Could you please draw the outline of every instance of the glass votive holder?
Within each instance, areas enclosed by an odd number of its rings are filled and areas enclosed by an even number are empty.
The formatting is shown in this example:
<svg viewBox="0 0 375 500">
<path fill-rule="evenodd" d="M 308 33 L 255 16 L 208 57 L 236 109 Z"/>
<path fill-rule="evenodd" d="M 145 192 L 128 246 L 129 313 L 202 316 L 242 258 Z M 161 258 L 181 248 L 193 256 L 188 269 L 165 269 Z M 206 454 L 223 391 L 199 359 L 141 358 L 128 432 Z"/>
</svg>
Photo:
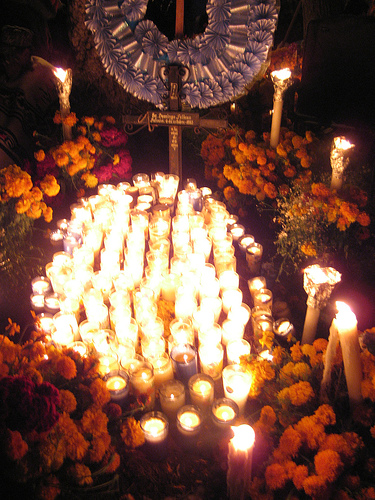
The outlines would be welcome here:
<svg viewBox="0 0 375 500">
<path fill-rule="evenodd" d="M 121 406 L 125 404 L 129 391 L 129 377 L 127 372 L 120 370 L 114 370 L 116 371 L 111 371 L 106 374 L 103 379 L 109 392 L 111 397 L 111 401 L 116 403 Z"/>
<path fill-rule="evenodd" d="M 144 434 L 145 442 L 145 449 L 147 452 L 149 458 L 154 461 L 164 460 L 167 455 L 167 441 L 169 429 L 169 425 L 168 418 L 162 412 L 156 411 L 152 411 L 143 415 L 140 420 L 140 426 Z"/>
<path fill-rule="evenodd" d="M 225 347 L 231 340 L 243 338 L 244 332 L 244 328 L 243 324 L 236 320 L 226 318 L 222 324 L 222 342 Z"/>
<path fill-rule="evenodd" d="M 149 232 L 149 241 L 153 242 L 156 240 L 167 239 L 169 235 L 170 227 L 169 221 L 162 218 L 155 219 L 151 219 L 148 226 Z"/>
<path fill-rule="evenodd" d="M 178 410 L 185 405 L 186 398 L 185 385 L 180 381 L 175 379 L 171 379 L 162 383 L 160 387 L 158 392 L 160 400 L 160 405 L 162 410 L 168 417 L 171 423 L 175 422 Z"/>
<path fill-rule="evenodd" d="M 238 406 L 236 402 L 229 398 L 219 398 L 213 402 L 211 410 L 211 416 L 214 423 L 217 427 L 224 429 L 229 429 L 235 422 L 239 414 L 239 410 Z"/>
<path fill-rule="evenodd" d="M 219 256 L 214 260 L 214 263 L 216 271 L 216 272 L 219 278 L 220 278 L 220 276 L 224 271 L 229 270 L 236 271 L 237 261 L 235 256 L 233 255 L 227 254 L 223 254 Z"/>
<path fill-rule="evenodd" d="M 132 359 L 124 359 L 120 360 L 120 364 L 121 368 L 129 373 L 132 370 L 136 367 L 141 365 L 145 360 L 142 355 L 137 354 L 136 353 Z"/>
<path fill-rule="evenodd" d="M 238 223 L 235 223 L 230 226 L 229 231 L 233 238 L 234 239 L 232 240 L 237 242 L 245 233 L 245 227 L 242 225 Z"/>
<path fill-rule="evenodd" d="M 172 363 L 169 354 L 166 352 L 162 352 L 157 354 L 154 354 L 147 359 L 152 365 L 154 369 L 155 386 L 158 390 L 162 384 L 166 381 L 174 378 Z"/>
<path fill-rule="evenodd" d="M 32 290 L 33 294 L 38 295 L 45 295 L 51 292 L 52 288 L 50 279 L 44 276 L 38 276 L 33 279 L 31 283 Z"/>
<path fill-rule="evenodd" d="M 106 354 L 100 353 L 98 355 L 98 364 L 97 368 L 100 376 L 103 377 L 108 374 L 108 373 L 113 372 L 119 369 L 119 365 L 118 358 L 116 354 L 112 352 L 108 352 L 110 353 L 104 353 Z"/>
<path fill-rule="evenodd" d="M 254 293 L 254 307 L 259 306 L 272 312 L 273 299 L 273 295 L 271 290 L 267 289 L 264 288 Z"/>
<path fill-rule="evenodd" d="M 185 384 L 187 384 L 190 377 L 198 372 L 198 366 L 197 351 L 195 347 L 190 344 L 178 344 L 173 347 L 171 351 L 170 355 L 172 362 L 174 373 L 176 378 L 180 380 Z"/>
<path fill-rule="evenodd" d="M 224 313 L 228 314 L 229 310 L 234 307 L 239 306 L 242 304 L 243 294 L 241 289 L 239 288 L 227 288 L 222 291 L 222 306 Z"/>
<path fill-rule="evenodd" d="M 252 298 L 252 299 L 254 303 L 254 296 L 258 291 L 262 289 L 266 289 L 266 278 L 262 276 L 257 276 L 248 280 L 248 288 Z"/>
<path fill-rule="evenodd" d="M 165 340 L 163 336 L 149 336 L 145 335 L 147 336 L 142 336 L 141 343 L 141 348 L 142 354 L 146 359 L 153 356 L 158 355 L 165 352 Z"/>
<path fill-rule="evenodd" d="M 249 246 L 255 242 L 255 239 L 253 235 L 249 234 L 245 234 L 239 238 L 237 242 L 240 250 L 245 253 L 248 246 Z"/>
<path fill-rule="evenodd" d="M 207 328 L 198 330 L 198 342 L 199 346 L 203 344 L 211 344 L 216 345 L 221 343 L 222 335 L 222 329 L 219 323 L 214 323 Z"/>
<path fill-rule="evenodd" d="M 222 372 L 222 376 L 224 392 L 225 397 L 233 400 L 237 403 L 239 410 L 239 414 L 243 415 L 245 411 L 245 408 L 252 381 L 252 376 L 244 366 L 237 364 L 234 364 L 225 366 Z"/>
<path fill-rule="evenodd" d="M 242 302 L 239 306 L 238 304 L 230 308 L 228 312 L 228 319 L 233 320 L 235 320 L 241 323 L 246 327 L 246 326 L 250 319 L 251 314 L 251 310 L 250 308 L 246 303 Z"/>
<path fill-rule="evenodd" d="M 167 271 L 163 275 L 161 283 L 161 297 L 165 300 L 171 302 L 175 301 L 176 295 L 176 291 L 180 285 L 180 277 L 173 273 Z"/>
<path fill-rule="evenodd" d="M 227 360 L 227 364 L 240 364 L 241 358 L 249 355 L 251 351 L 251 347 L 248 341 L 244 339 L 237 339 L 229 342 L 226 347 Z"/>
<path fill-rule="evenodd" d="M 251 244 L 246 248 L 246 257 L 247 265 L 251 275 L 256 276 L 260 274 L 263 251 L 263 246 L 260 244 L 255 242 Z"/>
<path fill-rule="evenodd" d="M 49 313 L 39 313 L 41 314 L 37 314 L 37 320 L 36 327 L 39 331 L 43 332 L 46 335 L 50 335 L 52 331 L 54 328 L 53 315 Z"/>
<path fill-rule="evenodd" d="M 204 297 L 218 297 L 220 293 L 220 286 L 219 279 L 217 278 L 213 278 L 213 279 L 205 281 L 200 283 L 199 292 L 199 296 L 201 301 Z"/>
<path fill-rule="evenodd" d="M 57 312 L 53 317 L 54 325 L 56 330 L 53 333 L 53 341 L 62 346 L 65 346 L 76 340 L 79 340 L 79 336 L 78 325 L 77 320 L 75 315 L 71 313 L 67 313 Z"/>
<path fill-rule="evenodd" d="M 185 405 L 178 410 L 176 420 L 177 428 L 181 435 L 187 438 L 191 438 L 198 435 L 202 428 L 203 418 L 202 413 L 199 407 L 195 405 Z"/>
<path fill-rule="evenodd" d="M 119 340 L 118 340 L 117 334 L 116 337 L 117 342 L 113 343 L 111 347 L 112 352 L 113 352 L 117 355 L 120 360 L 127 359 L 133 359 L 136 351 L 136 347 L 134 342 L 130 339 L 122 339 L 121 343 Z"/>
<path fill-rule="evenodd" d="M 224 349 L 221 343 L 216 344 L 209 342 L 200 345 L 198 350 L 199 354 L 200 366 L 201 372 L 211 376 L 215 381 L 220 379 L 223 368 L 223 361 Z"/>
<path fill-rule="evenodd" d="M 195 332 L 199 332 L 200 331 L 205 332 L 213 325 L 215 321 L 215 317 L 214 312 L 210 309 L 206 308 L 202 308 L 199 306 L 194 313 L 192 319 L 193 324 Z"/>
<path fill-rule="evenodd" d="M 132 391 L 134 395 L 137 399 L 141 399 L 144 404 L 145 409 L 153 409 L 155 402 L 155 391 L 154 370 L 152 364 L 144 360 L 140 365 L 136 366 L 132 369 L 129 370 L 129 374 Z"/>
<path fill-rule="evenodd" d="M 32 310 L 36 312 L 36 313 L 40 313 L 44 311 L 44 302 L 45 296 L 42 294 L 34 294 L 34 293 L 30 295 L 30 303 Z"/>
<path fill-rule="evenodd" d="M 74 342 L 68 345 L 67 347 L 75 352 L 79 353 L 81 357 L 85 357 L 87 354 L 87 347 L 85 343 L 81 341 L 74 341 Z"/>
<path fill-rule="evenodd" d="M 274 322 L 273 329 L 274 334 L 276 339 L 280 341 L 286 342 L 290 341 L 292 336 L 294 336 L 295 332 L 294 326 L 290 321 L 288 318 L 280 318 Z"/>
<path fill-rule="evenodd" d="M 203 297 L 201 300 L 200 304 L 200 308 L 203 310 L 208 310 L 213 312 L 214 314 L 214 322 L 218 324 L 222 309 L 222 299 L 219 297 Z"/>
<path fill-rule="evenodd" d="M 144 173 L 138 173 L 134 175 L 133 174 L 132 181 L 134 186 L 138 188 L 143 187 L 150 185 L 150 179 L 148 174 Z"/>
<path fill-rule="evenodd" d="M 213 378 L 209 375 L 204 373 L 197 373 L 190 378 L 188 384 L 190 399 L 192 404 L 199 407 L 205 417 L 208 414 L 213 402 L 214 398 L 214 382 Z"/>
<path fill-rule="evenodd" d="M 236 271 L 230 270 L 226 270 L 220 274 L 219 280 L 220 286 L 221 291 L 222 291 L 229 288 L 239 288 L 239 275 Z"/>
</svg>

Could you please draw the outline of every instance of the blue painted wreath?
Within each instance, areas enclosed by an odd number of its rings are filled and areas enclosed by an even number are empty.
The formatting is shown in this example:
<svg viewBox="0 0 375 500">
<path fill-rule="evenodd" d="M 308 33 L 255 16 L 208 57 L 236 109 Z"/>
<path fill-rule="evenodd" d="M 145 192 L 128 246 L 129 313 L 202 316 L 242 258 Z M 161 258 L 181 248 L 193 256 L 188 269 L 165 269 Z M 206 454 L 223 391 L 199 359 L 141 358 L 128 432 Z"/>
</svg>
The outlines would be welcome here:
<svg viewBox="0 0 375 500">
<path fill-rule="evenodd" d="M 86 25 L 92 31 L 96 48 L 106 70 L 129 92 L 140 99 L 147 100 L 162 109 L 166 106 L 163 99 L 166 91 L 164 84 L 159 75 L 160 67 L 169 64 L 180 64 L 189 68 L 189 77 L 183 85 L 182 93 L 187 104 L 194 108 L 208 108 L 240 96 L 256 78 L 267 59 L 272 44 L 278 16 L 277 0 L 208 0 L 206 7 L 208 25 L 203 33 L 190 39 L 174 40 L 169 42 L 152 21 L 143 19 L 146 13 L 148 0 L 87 0 L 86 5 Z"/>
</svg>

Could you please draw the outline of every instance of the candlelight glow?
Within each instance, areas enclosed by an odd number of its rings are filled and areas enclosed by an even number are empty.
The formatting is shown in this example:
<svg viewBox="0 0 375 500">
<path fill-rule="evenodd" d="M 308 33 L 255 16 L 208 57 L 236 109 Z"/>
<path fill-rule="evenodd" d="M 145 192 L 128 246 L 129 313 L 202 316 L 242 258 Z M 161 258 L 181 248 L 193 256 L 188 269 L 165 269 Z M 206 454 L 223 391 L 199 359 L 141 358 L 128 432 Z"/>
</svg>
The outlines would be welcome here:
<svg viewBox="0 0 375 500">
<path fill-rule="evenodd" d="M 286 68 L 283 69 L 274 71 L 271 74 L 272 79 L 278 80 L 279 81 L 283 81 L 288 79 L 291 77 L 291 73 L 290 69 Z"/>
<path fill-rule="evenodd" d="M 54 72 L 55 76 L 62 82 L 64 82 L 67 74 L 67 70 L 63 70 L 62 68 L 56 68 Z"/>
<path fill-rule="evenodd" d="M 345 326 L 345 328 L 349 328 L 351 324 L 356 324 L 356 317 L 349 306 L 345 303 L 340 301 L 336 301 L 337 314 L 336 315 L 337 325 L 340 329 L 341 326 Z"/>
<path fill-rule="evenodd" d="M 231 440 L 233 445 L 236 450 L 243 450 L 243 451 L 247 450 L 253 446 L 255 441 L 255 433 L 252 427 L 246 424 L 243 424 L 239 426 L 233 426 L 230 428 L 234 431 L 234 436 Z"/>
<path fill-rule="evenodd" d="M 350 141 L 346 140 L 345 137 L 339 136 L 341 137 L 335 137 L 334 140 L 334 147 L 341 150 L 345 150 L 343 151 L 350 149 L 354 147 L 354 144 L 350 143 Z"/>
</svg>

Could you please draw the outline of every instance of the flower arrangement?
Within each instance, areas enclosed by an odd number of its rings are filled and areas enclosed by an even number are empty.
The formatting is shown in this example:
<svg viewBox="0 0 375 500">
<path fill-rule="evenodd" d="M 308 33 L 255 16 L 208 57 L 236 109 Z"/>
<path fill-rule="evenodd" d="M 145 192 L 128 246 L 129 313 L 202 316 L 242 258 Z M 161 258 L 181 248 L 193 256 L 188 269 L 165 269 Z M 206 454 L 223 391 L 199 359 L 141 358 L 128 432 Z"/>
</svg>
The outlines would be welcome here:
<svg viewBox="0 0 375 500">
<path fill-rule="evenodd" d="M 118 492 L 118 477 L 116 473 L 120 465 L 120 449 L 133 449 L 143 444 L 144 438 L 138 422 L 131 416 L 123 414 L 121 407 L 111 400 L 109 391 L 97 372 L 98 360 L 95 350 L 90 350 L 86 356 L 82 356 L 72 348 L 61 348 L 55 345 L 37 331 L 32 332 L 29 341 L 16 343 L 11 340 L 11 336 L 19 333 L 19 326 L 9 321 L 6 335 L 0 335 L 0 391 L 2 406 L 0 417 L 0 438 L 2 470 L 10 484 L 25 484 L 35 498 L 55 498 L 61 493 L 79 495 L 94 493 L 98 495 Z"/>
<path fill-rule="evenodd" d="M 370 238 L 370 216 L 365 210 L 368 200 L 367 194 L 356 186 L 346 185 L 342 191 L 331 190 L 324 182 L 312 182 L 310 183 L 295 183 L 285 196 L 280 196 L 277 201 L 277 221 L 280 227 L 276 243 L 278 253 L 285 261 L 291 261 L 296 266 L 309 258 L 315 258 L 322 262 L 330 263 L 332 256 L 343 250 L 345 257 L 358 249 L 359 244 Z"/>
<path fill-rule="evenodd" d="M 222 140 L 210 135 L 202 142 L 201 155 L 205 164 L 205 175 L 208 180 L 216 180 L 218 188 L 223 191 L 224 198 L 231 210 L 238 211 L 241 216 L 246 215 L 246 206 L 252 203 L 260 203 L 266 201 L 271 203 L 281 194 L 287 192 L 294 179 L 305 184 L 311 177 L 311 167 L 314 157 L 314 147 L 316 139 L 311 132 L 307 131 L 304 138 L 286 128 L 281 130 L 280 142 L 276 150 L 272 149 L 269 144 L 269 133 L 264 133 L 262 142 L 258 141 L 255 132 L 251 130 L 246 132 L 237 128 L 229 128 Z"/>
<path fill-rule="evenodd" d="M 99 183 L 104 183 L 113 180 L 119 182 L 130 178 L 132 159 L 126 145 L 128 137 L 126 133 L 116 125 L 115 119 L 110 116 L 104 116 L 100 120 L 90 116 L 84 116 L 79 123 L 75 113 L 71 113 L 63 120 L 65 125 L 75 128 L 75 137 L 71 140 L 66 140 L 62 144 L 54 145 L 49 149 L 45 147 L 37 150 L 34 155 L 37 162 L 36 171 L 38 178 L 47 173 L 53 172 L 64 186 L 65 190 L 73 189 L 82 195 L 85 189 L 94 188 Z M 60 126 L 62 120 L 60 112 L 56 112 L 53 122 Z M 42 146 L 45 139 L 36 133 L 38 145 Z"/>
<path fill-rule="evenodd" d="M 294 342 L 289 350 L 273 344 L 272 361 L 252 355 L 241 361 L 253 375 L 253 384 L 249 395 L 253 405 L 259 407 L 252 416 L 256 439 L 253 474 L 250 493 L 252 499 L 295 498 L 325 498 L 356 499 L 375 498 L 372 478 L 375 464 L 373 456 L 375 429 L 373 424 L 375 395 L 374 387 L 375 360 L 370 341 L 368 346 L 364 343 L 361 355 L 363 370 L 362 393 L 364 400 L 351 414 L 348 403 L 345 383 L 343 379 L 343 365 L 341 347 L 338 347 L 333 365 L 332 382 L 329 398 L 321 396 L 320 391 L 327 340 L 319 338 L 311 345 Z M 265 347 L 271 347 L 273 334 L 268 332 L 261 341 Z M 374 339 L 371 331 L 362 336 Z"/>
<path fill-rule="evenodd" d="M 1 270 L 7 276 L 23 276 L 32 258 L 32 246 L 30 240 L 35 220 L 43 216 L 48 223 L 52 220 L 52 208 L 45 203 L 44 199 L 54 197 L 59 193 L 60 187 L 53 175 L 49 174 L 43 175 L 40 180 L 34 185 L 31 176 L 17 165 L 10 165 L 0 170 L 0 228 L 0 244 Z"/>
</svg>

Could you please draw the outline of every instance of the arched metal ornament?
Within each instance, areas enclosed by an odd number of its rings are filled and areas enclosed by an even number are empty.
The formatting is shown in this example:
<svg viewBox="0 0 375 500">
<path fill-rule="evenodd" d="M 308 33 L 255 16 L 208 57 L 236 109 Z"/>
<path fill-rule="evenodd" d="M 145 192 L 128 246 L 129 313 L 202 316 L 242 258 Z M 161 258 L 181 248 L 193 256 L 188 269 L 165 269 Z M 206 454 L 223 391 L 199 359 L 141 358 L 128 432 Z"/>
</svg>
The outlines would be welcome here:
<svg viewBox="0 0 375 500">
<path fill-rule="evenodd" d="M 143 20 L 147 9 L 148 0 L 86 0 L 86 26 L 92 31 L 96 48 L 106 70 L 129 92 L 138 98 L 149 101 L 161 109 L 165 109 L 165 86 L 160 76 L 160 67 L 170 64 L 179 65 L 189 68 L 189 76 L 183 84 L 182 93 L 185 102 L 193 108 L 208 108 L 231 100 L 241 95 L 254 82 L 266 63 L 269 51 L 272 45 L 278 17 L 278 0 L 208 0 L 206 7 L 208 24 L 204 32 L 193 38 L 168 41 L 151 20 Z"/>
</svg>

